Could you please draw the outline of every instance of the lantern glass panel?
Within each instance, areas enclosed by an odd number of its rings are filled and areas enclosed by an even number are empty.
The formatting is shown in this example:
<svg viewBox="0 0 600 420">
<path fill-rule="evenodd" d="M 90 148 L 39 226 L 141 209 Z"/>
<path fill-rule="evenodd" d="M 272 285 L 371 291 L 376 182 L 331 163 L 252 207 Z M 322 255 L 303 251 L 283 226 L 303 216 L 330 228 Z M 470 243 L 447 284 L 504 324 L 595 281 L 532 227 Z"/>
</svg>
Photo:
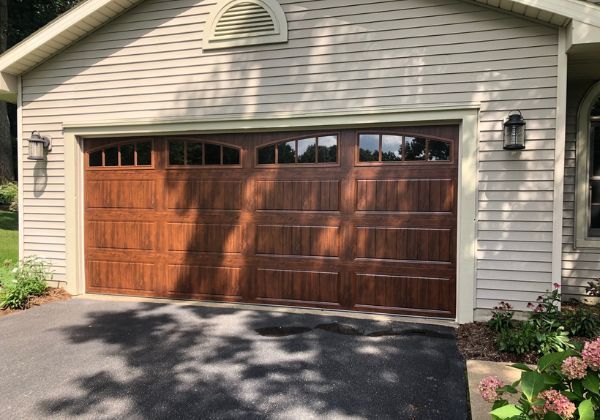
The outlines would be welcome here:
<svg viewBox="0 0 600 420">
<path fill-rule="evenodd" d="M 505 124 L 504 131 L 504 146 L 509 149 L 517 149 L 524 148 L 525 144 L 525 124 L 510 121 Z"/>
<path fill-rule="evenodd" d="M 43 160 L 44 158 L 44 143 L 40 141 L 30 141 L 29 144 L 29 158 L 32 160 Z"/>
</svg>

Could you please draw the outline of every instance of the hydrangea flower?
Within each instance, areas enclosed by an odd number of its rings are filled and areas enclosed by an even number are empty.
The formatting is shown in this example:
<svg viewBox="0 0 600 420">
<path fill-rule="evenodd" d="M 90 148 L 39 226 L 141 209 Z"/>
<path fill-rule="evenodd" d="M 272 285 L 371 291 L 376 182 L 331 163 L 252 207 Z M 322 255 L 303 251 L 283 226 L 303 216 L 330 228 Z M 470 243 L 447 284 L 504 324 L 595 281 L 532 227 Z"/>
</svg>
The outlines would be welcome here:
<svg viewBox="0 0 600 420">
<path fill-rule="evenodd" d="M 598 338 L 594 341 L 585 343 L 582 353 L 582 357 L 584 361 L 592 370 L 596 371 L 600 371 L 600 338 Z"/>
<path fill-rule="evenodd" d="M 552 389 L 541 392 L 537 397 L 544 400 L 544 406 L 534 406 L 533 408 L 536 413 L 545 414 L 549 412 L 553 412 L 566 419 L 572 419 L 577 407 L 565 396 L 558 391 Z"/>
<path fill-rule="evenodd" d="M 500 396 L 498 393 L 498 388 L 504 387 L 504 384 L 498 377 L 494 376 L 489 376 L 482 379 L 479 385 L 479 392 L 483 399 L 487 402 L 492 403 L 498 400 Z"/>
<path fill-rule="evenodd" d="M 567 357 L 563 362 L 561 368 L 562 373 L 570 380 L 578 379 L 582 379 L 586 376 L 587 365 L 585 361 L 580 358 L 576 357 Z"/>
</svg>

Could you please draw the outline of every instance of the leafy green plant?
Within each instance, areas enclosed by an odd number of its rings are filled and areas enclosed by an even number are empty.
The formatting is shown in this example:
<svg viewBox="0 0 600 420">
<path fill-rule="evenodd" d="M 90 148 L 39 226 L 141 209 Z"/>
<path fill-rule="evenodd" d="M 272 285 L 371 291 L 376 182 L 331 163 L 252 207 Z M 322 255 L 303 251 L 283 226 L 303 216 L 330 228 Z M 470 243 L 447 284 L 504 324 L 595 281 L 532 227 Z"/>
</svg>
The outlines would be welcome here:
<svg viewBox="0 0 600 420">
<path fill-rule="evenodd" d="M 559 284 L 554 284 L 554 289 L 538 297 L 537 304 L 528 303 L 528 307 L 533 309 L 527 321 L 518 324 L 512 320 L 512 311 L 507 311 L 506 304 L 501 303 L 493 312 L 492 317 L 488 323 L 489 327 L 501 333 L 497 336 L 496 347 L 501 351 L 513 353 L 518 355 L 530 353 L 547 353 L 553 351 L 563 351 L 574 347 L 569 341 L 569 336 L 585 333 L 585 336 L 593 337 L 598 328 L 596 315 L 589 313 L 579 313 L 565 317 L 560 310 L 561 295 Z"/>
<path fill-rule="evenodd" d="M 526 354 L 539 351 L 539 342 L 540 338 L 533 324 L 525 322 L 517 324 L 514 328 L 502 330 L 498 336 L 496 342 L 496 346 L 500 351 L 512 353 L 519 355 Z"/>
<path fill-rule="evenodd" d="M 549 353 L 540 358 L 534 370 L 523 364 L 511 365 L 522 371 L 521 378 L 513 384 L 505 385 L 497 377 L 486 377 L 481 382 L 479 388 L 482 397 L 493 405 L 491 415 L 494 420 L 554 420 L 567 419 L 594 420 L 600 413 L 600 338 L 583 346 L 578 345 L 577 349 Z M 512 405 L 504 396 L 508 394 L 519 395 L 518 403 Z"/>
<path fill-rule="evenodd" d="M 499 305 L 495 307 L 492 311 L 492 315 L 491 319 L 487 323 L 488 327 L 497 332 L 501 332 L 512 328 L 513 324 L 514 311 L 511 305 L 507 302 L 501 301 Z"/>
<path fill-rule="evenodd" d="M 569 312 L 563 314 L 563 322 L 567 331 L 573 336 L 592 338 L 596 337 L 600 329 L 600 322 L 597 315 L 589 309 L 579 307 L 575 311 Z"/>
<path fill-rule="evenodd" d="M 16 183 L 7 183 L 0 186 L 0 205 L 7 206 L 12 210 L 18 206 L 18 188 Z"/>
<path fill-rule="evenodd" d="M 0 308 L 19 309 L 25 309 L 31 297 L 44 295 L 47 290 L 47 281 L 52 280 L 52 273 L 50 264 L 37 257 L 28 257 L 19 262 L 19 264 L 12 270 L 13 278 L 5 283 L 0 291 Z"/>
<path fill-rule="evenodd" d="M 596 297 L 600 297 L 600 279 L 596 279 L 596 280 L 588 282 L 588 286 L 585 289 L 588 296 Z"/>
<path fill-rule="evenodd" d="M 529 319 L 536 324 L 540 328 L 547 330 L 552 330 L 561 326 L 561 315 L 560 306 L 561 300 L 560 285 L 556 283 L 553 286 L 553 290 L 545 293 L 537 298 L 538 305 L 536 306 L 530 302 L 527 306 L 534 309 Z"/>
</svg>

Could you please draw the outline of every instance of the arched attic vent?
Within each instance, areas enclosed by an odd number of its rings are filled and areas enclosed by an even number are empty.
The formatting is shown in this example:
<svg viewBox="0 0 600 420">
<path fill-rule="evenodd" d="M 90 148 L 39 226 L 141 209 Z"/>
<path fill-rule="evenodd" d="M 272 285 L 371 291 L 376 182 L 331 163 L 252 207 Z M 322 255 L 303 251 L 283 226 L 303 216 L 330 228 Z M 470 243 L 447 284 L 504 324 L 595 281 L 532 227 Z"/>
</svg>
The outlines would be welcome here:
<svg viewBox="0 0 600 420">
<path fill-rule="evenodd" d="M 287 22 L 284 11 L 276 0 L 220 0 L 207 20 L 203 43 L 204 50 L 211 49 L 241 46 L 287 42 L 288 38 Z"/>
</svg>

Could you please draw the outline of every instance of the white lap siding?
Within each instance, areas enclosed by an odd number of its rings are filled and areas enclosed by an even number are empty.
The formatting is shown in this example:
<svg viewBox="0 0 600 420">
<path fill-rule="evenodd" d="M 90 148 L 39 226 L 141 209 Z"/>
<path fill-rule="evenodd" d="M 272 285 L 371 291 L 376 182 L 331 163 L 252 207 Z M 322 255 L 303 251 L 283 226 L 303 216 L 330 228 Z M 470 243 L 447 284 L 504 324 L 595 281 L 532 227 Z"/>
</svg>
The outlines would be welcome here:
<svg viewBox="0 0 600 420">
<path fill-rule="evenodd" d="M 479 199 L 477 257 L 477 307 L 488 309 L 504 298 L 521 307 L 551 285 L 551 258 L 553 182 L 558 30 L 460 0 L 402 0 L 365 2 L 356 0 L 280 1 L 289 21 L 289 43 L 202 52 L 203 25 L 214 4 L 192 0 L 148 0 L 23 77 L 23 117 L 25 134 L 35 129 L 52 136 L 56 145 L 45 166 L 25 160 L 24 246 L 26 254 L 44 254 L 53 258 L 59 277 L 64 278 L 64 172 L 62 124 L 84 121 L 198 119 L 209 117 L 267 116 L 279 113 L 327 112 L 378 107 L 449 106 L 480 103 Z M 502 150 L 502 121 L 511 109 L 521 109 L 528 123 L 528 150 L 516 154 Z"/>
</svg>

